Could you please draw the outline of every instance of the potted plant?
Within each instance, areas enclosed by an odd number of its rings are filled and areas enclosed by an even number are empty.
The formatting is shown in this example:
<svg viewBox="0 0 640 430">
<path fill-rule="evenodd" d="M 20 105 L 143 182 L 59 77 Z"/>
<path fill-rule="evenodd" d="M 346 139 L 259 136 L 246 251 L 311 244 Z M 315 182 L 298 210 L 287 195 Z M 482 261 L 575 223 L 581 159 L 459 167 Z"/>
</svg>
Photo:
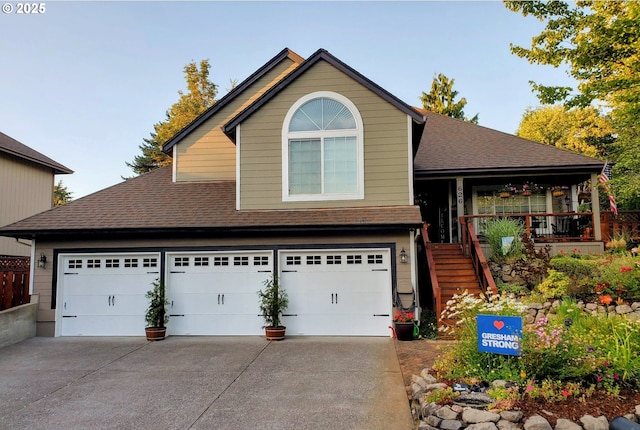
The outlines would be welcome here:
<svg viewBox="0 0 640 430">
<path fill-rule="evenodd" d="M 395 334 L 397 339 L 403 341 L 409 341 L 413 340 L 414 326 L 414 314 L 411 312 L 406 312 L 401 310 L 397 310 L 395 314 L 393 319 L 394 327 Z"/>
<path fill-rule="evenodd" d="M 282 326 L 281 321 L 282 312 L 288 307 L 288 297 L 286 291 L 280 287 L 277 276 L 274 275 L 272 278 L 264 281 L 264 288 L 258 292 L 260 300 L 259 310 L 265 321 L 265 333 L 267 340 L 280 340 L 284 339 L 286 327 Z"/>
<path fill-rule="evenodd" d="M 555 197 L 560 197 L 564 196 L 566 191 L 570 187 L 563 185 L 556 185 L 558 186 L 553 186 L 551 187 L 552 195 Z"/>
<path fill-rule="evenodd" d="M 152 341 L 156 341 L 163 340 L 166 335 L 166 324 L 168 323 L 169 317 L 166 307 L 168 304 L 165 294 L 165 285 L 157 279 L 152 283 L 153 288 L 147 292 L 145 297 L 150 301 L 145 315 L 146 325 L 145 329 L 147 340 Z"/>
<path fill-rule="evenodd" d="M 541 187 L 536 183 L 527 181 L 523 183 L 522 188 L 521 195 L 526 197 L 531 195 L 535 193 L 539 193 L 541 189 Z"/>
<path fill-rule="evenodd" d="M 504 184 L 498 191 L 500 197 L 503 198 L 509 198 L 513 193 L 517 193 L 517 187 L 516 187 L 511 184 Z"/>
</svg>

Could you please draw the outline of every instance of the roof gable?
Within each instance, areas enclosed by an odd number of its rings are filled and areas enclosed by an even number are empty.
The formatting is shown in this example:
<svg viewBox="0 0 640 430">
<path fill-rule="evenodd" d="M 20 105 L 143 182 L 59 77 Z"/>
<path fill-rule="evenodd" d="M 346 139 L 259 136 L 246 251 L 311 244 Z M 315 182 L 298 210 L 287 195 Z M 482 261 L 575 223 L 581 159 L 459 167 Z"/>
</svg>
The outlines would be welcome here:
<svg viewBox="0 0 640 430">
<path fill-rule="evenodd" d="M 223 131 L 232 137 L 236 126 L 237 126 L 283 90 L 292 82 L 320 61 L 325 61 L 333 66 L 373 92 L 383 99 L 411 117 L 417 123 L 421 123 L 425 120 L 422 115 L 411 107 L 358 72 L 332 55 L 324 49 L 320 49 L 311 56 L 297 68 L 261 96 L 252 104 L 246 108 L 224 125 Z"/>
<path fill-rule="evenodd" d="M 304 58 L 287 48 L 285 48 L 234 88 L 175 135 L 164 144 L 162 150 L 168 154 L 177 143 L 223 108 L 253 84 L 274 68 L 281 62 L 286 59 L 292 60 L 295 64 L 300 64 L 304 62 Z"/>
<path fill-rule="evenodd" d="M 414 160 L 414 168 L 416 175 L 428 176 L 457 174 L 506 173 L 515 173 L 536 172 L 547 173 L 579 171 L 586 172 L 599 172 L 604 165 L 603 161 L 563 149 L 529 140 L 436 113 L 426 112 L 426 122 L 418 150 Z"/>
<path fill-rule="evenodd" d="M 74 172 L 65 166 L 57 162 L 35 150 L 25 145 L 5 134 L 0 132 L 0 153 L 4 153 L 12 156 L 53 170 L 53 174 L 70 174 Z"/>
</svg>

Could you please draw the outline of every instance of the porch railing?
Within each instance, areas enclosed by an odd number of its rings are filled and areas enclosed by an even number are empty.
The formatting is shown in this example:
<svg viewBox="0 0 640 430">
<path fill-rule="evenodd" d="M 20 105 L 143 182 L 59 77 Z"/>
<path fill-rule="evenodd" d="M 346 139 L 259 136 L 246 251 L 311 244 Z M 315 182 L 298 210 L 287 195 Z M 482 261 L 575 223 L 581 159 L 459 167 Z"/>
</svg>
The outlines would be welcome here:
<svg viewBox="0 0 640 430">
<path fill-rule="evenodd" d="M 613 238 L 615 234 L 628 235 L 633 241 L 640 241 L 640 211 L 619 211 L 617 217 L 610 211 L 603 211 L 601 214 L 601 226 L 602 240 L 607 241 Z"/>
<path fill-rule="evenodd" d="M 431 285 L 434 303 L 433 304 L 434 313 L 439 317 L 442 313 L 442 301 L 441 292 L 435 269 L 435 264 L 433 256 L 433 246 L 428 237 L 427 227 L 425 224 L 422 229 L 422 236 L 425 247 L 426 256 L 429 273 L 429 277 Z"/>
<path fill-rule="evenodd" d="M 460 218 L 460 223 L 462 227 L 462 244 L 464 253 L 471 257 L 476 276 L 483 292 L 490 292 L 496 295 L 498 294 L 498 290 L 490 270 L 485 256 L 480 246 L 480 242 L 475 232 L 472 220 L 464 216 Z"/>
<path fill-rule="evenodd" d="M 514 219 L 522 223 L 525 230 L 525 234 L 535 242 L 588 241 L 595 241 L 594 228 L 594 221 L 592 213 L 581 213 L 569 212 L 567 213 L 545 213 L 490 215 L 467 215 L 461 218 L 462 225 L 468 222 L 472 224 L 479 237 L 483 237 L 486 225 L 490 220 L 498 218 L 505 218 Z"/>
</svg>

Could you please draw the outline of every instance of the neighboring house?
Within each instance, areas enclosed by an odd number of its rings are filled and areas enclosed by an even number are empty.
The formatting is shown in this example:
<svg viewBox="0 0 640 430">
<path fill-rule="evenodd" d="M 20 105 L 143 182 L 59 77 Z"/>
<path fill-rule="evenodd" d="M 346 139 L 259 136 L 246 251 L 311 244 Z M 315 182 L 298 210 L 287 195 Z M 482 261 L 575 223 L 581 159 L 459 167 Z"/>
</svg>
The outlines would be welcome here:
<svg viewBox="0 0 640 430">
<path fill-rule="evenodd" d="M 254 335 L 262 332 L 257 293 L 265 280 L 276 274 L 289 296 L 289 307 L 283 318 L 289 335 L 389 335 L 393 312 L 397 307 L 412 308 L 417 299 L 420 264 L 417 244 L 423 223 L 420 206 L 413 203 L 417 193 L 434 197 L 435 206 L 421 204 L 428 218 L 443 208 L 442 226 L 449 232 L 454 232 L 451 207 L 462 211 L 485 187 L 501 182 L 483 165 L 467 173 L 463 165 L 430 163 L 451 158 L 462 164 L 477 155 L 464 148 L 486 134 L 502 137 L 495 144 L 515 143 L 538 147 L 542 145 L 412 108 L 324 50 L 318 51 L 305 60 L 286 48 L 264 65 L 173 138 L 162 149 L 173 157 L 173 164 L 0 229 L 0 235 L 33 239 L 38 253 L 44 252 L 50 265 L 35 270 L 34 293 L 40 295 L 39 335 L 143 335 L 145 294 L 156 277 L 166 283 L 170 305 L 169 335 Z M 556 183 L 555 175 L 574 174 L 574 164 L 584 164 L 579 177 L 593 175 L 602 163 L 592 159 L 565 157 L 553 171 L 535 171 Z M 527 162 L 548 166 L 560 150 L 547 146 Z M 526 173 L 522 167 L 511 166 L 502 175 Z M 454 241 L 454 234 L 446 233 L 442 241 Z M 475 150 L 485 151 L 479 142 Z"/>
<path fill-rule="evenodd" d="M 10 137 L 0 132 L 0 196 L 0 227 L 28 217 L 52 208 L 53 204 L 53 194 L 55 175 L 74 173 L 64 166 Z M 31 243 L 22 239 L 18 240 L 14 238 L 0 237 L 0 256 L 31 256 Z"/>
</svg>

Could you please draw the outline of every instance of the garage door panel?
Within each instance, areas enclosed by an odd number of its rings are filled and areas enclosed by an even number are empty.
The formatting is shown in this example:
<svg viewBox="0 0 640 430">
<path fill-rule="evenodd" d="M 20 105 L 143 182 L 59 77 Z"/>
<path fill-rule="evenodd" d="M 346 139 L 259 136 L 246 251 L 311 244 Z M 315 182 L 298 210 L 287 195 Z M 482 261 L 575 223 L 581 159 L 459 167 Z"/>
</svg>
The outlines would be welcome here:
<svg viewBox="0 0 640 430">
<path fill-rule="evenodd" d="M 72 254 L 60 256 L 62 268 L 58 283 L 62 296 L 58 312 L 61 327 L 59 333 L 64 336 L 140 336 L 144 335 L 145 322 L 144 317 L 148 303 L 145 293 L 152 288 L 152 283 L 159 278 L 159 256 L 156 252 L 146 254 Z"/>
<path fill-rule="evenodd" d="M 259 302 L 257 291 L 263 288 L 265 280 L 272 278 L 273 257 L 271 251 L 219 251 L 203 253 L 176 253 L 168 256 L 170 269 L 167 285 L 172 315 L 169 325 L 169 333 L 189 335 L 253 335 L 262 333 L 263 319 L 258 315 Z"/>
<path fill-rule="evenodd" d="M 290 250 L 281 252 L 279 258 L 282 270 L 280 276 L 282 285 L 289 295 L 289 305 L 284 320 L 288 333 L 302 335 L 358 335 L 387 336 L 391 333 L 388 328 L 391 322 L 391 283 L 389 250 L 383 249 L 351 250 Z"/>
</svg>

